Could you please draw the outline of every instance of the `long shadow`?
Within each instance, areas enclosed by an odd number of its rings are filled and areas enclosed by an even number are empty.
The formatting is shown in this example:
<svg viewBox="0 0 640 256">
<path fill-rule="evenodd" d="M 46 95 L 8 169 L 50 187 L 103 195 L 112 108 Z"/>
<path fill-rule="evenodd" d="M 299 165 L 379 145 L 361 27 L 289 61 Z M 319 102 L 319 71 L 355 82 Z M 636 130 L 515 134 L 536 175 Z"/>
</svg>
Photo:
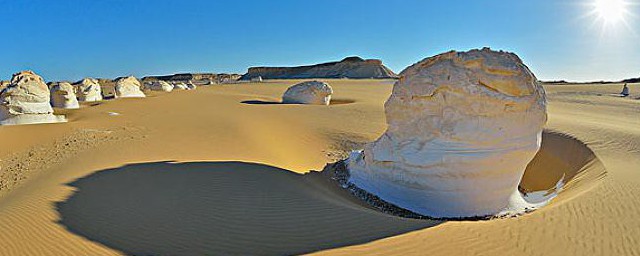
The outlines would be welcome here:
<svg viewBox="0 0 640 256">
<path fill-rule="evenodd" d="M 277 101 L 273 101 L 255 100 L 246 100 L 240 102 L 244 104 L 255 105 L 300 105 L 302 104 L 294 103 L 285 103 Z M 355 100 L 347 99 L 332 99 L 329 105 L 338 105 L 355 103 L 356 101 Z"/>
<path fill-rule="evenodd" d="M 74 233 L 124 253 L 136 255 L 283 255 L 298 254 L 365 243 L 376 240 L 434 226 L 442 222 L 399 218 L 379 212 L 364 205 L 338 186 L 324 174 L 315 172 L 303 175 L 267 165 L 241 162 L 212 162 L 178 163 L 159 162 L 127 165 L 120 168 L 100 171 L 67 184 L 76 188 L 76 192 L 64 202 L 55 203 L 61 218 L 59 223 Z"/>
</svg>

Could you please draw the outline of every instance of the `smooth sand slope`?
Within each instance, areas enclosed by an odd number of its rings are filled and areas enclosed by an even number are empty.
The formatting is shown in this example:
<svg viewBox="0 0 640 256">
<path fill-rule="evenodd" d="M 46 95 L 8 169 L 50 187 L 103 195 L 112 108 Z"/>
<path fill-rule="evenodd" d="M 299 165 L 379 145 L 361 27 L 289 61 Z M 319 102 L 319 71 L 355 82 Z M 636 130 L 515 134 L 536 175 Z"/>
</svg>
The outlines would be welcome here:
<svg viewBox="0 0 640 256">
<path fill-rule="evenodd" d="M 345 156 L 348 151 L 376 138 L 385 130 L 383 103 L 389 95 L 393 81 L 367 80 L 327 80 L 334 90 L 331 106 L 279 104 L 280 97 L 287 87 L 301 81 L 268 81 L 264 83 L 201 87 L 197 90 L 155 93 L 144 99 L 123 99 L 86 104 L 79 110 L 57 110 L 57 114 L 66 114 L 70 123 L 23 126 L 0 126 L 0 255 L 121 255 L 284 254 L 316 253 L 337 254 L 415 254 L 448 255 L 452 253 L 474 255 L 640 255 L 640 187 L 640 99 L 640 85 L 631 85 L 632 97 L 624 98 L 608 95 L 619 91 L 621 85 L 547 85 L 550 118 L 541 151 L 527 169 L 520 189 L 527 191 L 550 190 L 561 177 L 567 183 L 562 193 L 547 207 L 522 217 L 487 221 L 434 221 L 398 218 L 381 213 L 365 205 L 340 188 L 323 173 L 317 173 L 328 163 Z"/>
</svg>

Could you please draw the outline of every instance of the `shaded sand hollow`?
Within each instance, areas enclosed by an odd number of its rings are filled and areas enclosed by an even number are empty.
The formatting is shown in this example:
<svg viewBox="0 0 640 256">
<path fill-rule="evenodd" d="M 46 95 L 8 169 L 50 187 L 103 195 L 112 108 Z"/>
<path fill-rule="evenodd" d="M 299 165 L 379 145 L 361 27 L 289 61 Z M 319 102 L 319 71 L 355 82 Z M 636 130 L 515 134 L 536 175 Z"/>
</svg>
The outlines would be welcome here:
<svg viewBox="0 0 640 256">
<path fill-rule="evenodd" d="M 549 99 L 549 120 L 540 152 L 528 167 L 520 187 L 524 192 L 552 189 L 559 178 L 566 182 L 563 192 L 547 207 L 521 217 L 483 221 L 435 221 L 399 218 L 379 212 L 360 202 L 320 172 L 326 164 L 345 156 L 346 152 L 378 137 L 385 129 L 383 104 L 390 93 L 393 81 L 367 80 L 327 80 L 333 88 L 335 104 L 328 106 L 277 104 L 286 87 L 301 81 L 269 81 L 259 84 L 243 84 L 202 87 L 197 90 L 155 93 L 144 99 L 122 99 L 86 104 L 79 110 L 56 110 L 57 114 L 66 114 L 70 123 L 23 126 L 0 127 L 0 255 L 114 255 L 293 254 L 310 253 L 348 255 L 356 254 L 479 255 L 631 255 L 640 253 L 640 139 L 640 95 L 624 98 L 608 95 L 621 89 L 621 85 L 545 85 Z M 640 85 L 630 85 L 632 92 L 640 91 Z"/>
</svg>

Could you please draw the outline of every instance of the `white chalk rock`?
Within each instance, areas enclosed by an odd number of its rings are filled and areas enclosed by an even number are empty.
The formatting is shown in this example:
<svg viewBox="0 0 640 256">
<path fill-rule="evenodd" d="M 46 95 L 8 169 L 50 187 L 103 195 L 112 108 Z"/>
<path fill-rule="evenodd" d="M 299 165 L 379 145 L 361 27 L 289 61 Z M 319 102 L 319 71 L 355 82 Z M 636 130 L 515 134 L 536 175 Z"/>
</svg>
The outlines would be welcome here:
<svg viewBox="0 0 640 256">
<path fill-rule="evenodd" d="M 174 89 L 181 90 L 189 90 L 188 86 L 185 83 L 181 82 L 174 82 L 173 85 L 174 85 Z"/>
<path fill-rule="evenodd" d="M 171 92 L 174 88 L 174 85 L 171 84 L 167 82 L 160 80 L 159 81 L 155 81 L 150 83 L 148 87 L 150 90 L 157 91 Z"/>
<path fill-rule="evenodd" d="M 66 82 L 55 82 L 50 86 L 51 100 L 50 98 L 52 107 L 67 109 L 77 109 L 80 107 L 75 93 L 75 89 L 70 83 Z"/>
<path fill-rule="evenodd" d="M 385 110 L 388 127 L 385 133 L 376 141 L 365 146 L 364 152 L 353 152 L 348 161 L 351 183 L 395 205 L 426 216 L 455 218 L 462 217 L 490 216 L 514 210 L 513 204 L 518 204 L 516 211 L 524 211 L 522 197 L 517 189 L 527 165 L 532 159 L 541 145 L 541 133 L 547 118 L 545 93 L 535 77 L 515 54 L 485 49 L 466 52 L 450 52 L 425 59 L 405 69 L 394 86 L 392 94 L 385 104 Z M 531 207 L 543 205 L 547 201 L 531 203 Z"/>
<path fill-rule="evenodd" d="M 115 91 L 115 98 L 133 98 L 146 97 L 144 93 L 141 90 L 141 85 L 139 81 L 133 76 L 128 77 L 120 78 L 116 80 Z"/>
<path fill-rule="evenodd" d="M 197 89 L 197 87 L 193 82 L 189 81 L 186 85 L 188 89 L 189 90 L 193 90 Z"/>
<path fill-rule="evenodd" d="M 79 102 L 91 102 L 100 101 L 103 99 L 101 86 L 97 79 L 89 78 L 85 78 L 79 82 L 75 84 L 75 91 Z"/>
<path fill-rule="evenodd" d="M 57 116 L 53 115 L 53 110 L 50 104 L 50 92 L 48 87 L 42 78 L 31 71 L 23 71 L 13 75 L 10 84 L 0 92 L 0 125 L 11 125 L 28 124 L 47 123 L 66 122 L 64 116 Z"/>
<path fill-rule="evenodd" d="M 311 104 L 320 105 L 329 105 L 332 93 L 333 93 L 331 86 L 326 83 L 318 81 L 307 81 L 292 86 L 287 89 L 283 95 L 282 98 L 283 103 Z"/>
</svg>

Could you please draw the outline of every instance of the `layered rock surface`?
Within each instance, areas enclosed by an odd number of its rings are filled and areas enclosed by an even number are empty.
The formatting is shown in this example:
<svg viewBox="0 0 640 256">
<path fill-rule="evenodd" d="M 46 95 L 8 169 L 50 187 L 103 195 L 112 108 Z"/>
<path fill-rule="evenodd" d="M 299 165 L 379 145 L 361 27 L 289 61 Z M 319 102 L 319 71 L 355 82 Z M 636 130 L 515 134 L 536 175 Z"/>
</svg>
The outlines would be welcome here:
<svg viewBox="0 0 640 256">
<path fill-rule="evenodd" d="M 363 152 L 353 152 L 348 161 L 351 183 L 397 206 L 426 216 L 452 218 L 496 215 L 507 210 L 527 205 L 517 188 L 526 167 L 540 147 L 542 128 L 546 121 L 546 101 L 544 91 L 533 74 L 515 54 L 485 49 L 466 52 L 449 52 L 425 59 L 405 69 L 394 86 L 392 94 L 385 104 L 385 111 L 388 129 L 378 140 L 365 146 Z M 541 205 L 547 201 L 531 204 L 532 208 Z"/>
<path fill-rule="evenodd" d="M 131 98 L 146 97 L 144 93 L 141 90 L 141 85 L 139 81 L 133 76 L 118 78 L 115 83 L 115 98 Z"/>
<path fill-rule="evenodd" d="M 241 80 L 249 80 L 259 76 L 265 79 L 298 79 L 321 78 L 377 78 L 381 79 L 388 78 L 396 78 L 397 76 L 394 72 L 384 66 L 380 60 L 372 59 L 367 60 L 357 57 L 349 57 L 337 62 L 332 62 L 308 66 L 288 67 L 251 67 L 246 74 L 241 77 Z"/>
<path fill-rule="evenodd" d="M 46 123 L 65 122 L 64 116 L 57 116 L 53 115 L 53 110 L 50 104 L 50 92 L 48 87 L 42 78 L 31 71 L 23 71 L 13 75 L 10 84 L 0 92 L 0 125 L 10 125 L 27 124 Z"/>
<path fill-rule="evenodd" d="M 103 99 L 101 86 L 97 79 L 89 78 L 85 78 L 73 85 L 76 87 L 76 93 L 77 97 L 80 102 L 92 102 L 99 101 Z"/>
<path fill-rule="evenodd" d="M 0 81 L 0 91 L 1 91 L 9 85 L 11 83 L 8 81 Z"/>
<path fill-rule="evenodd" d="M 331 97 L 333 91 L 330 85 L 326 83 L 318 81 L 307 81 L 292 86 L 288 88 L 285 92 L 282 97 L 282 102 L 285 103 L 309 104 L 320 105 L 329 105 Z"/>
<path fill-rule="evenodd" d="M 66 82 L 56 82 L 51 84 L 50 88 L 51 98 L 51 105 L 56 108 L 73 109 L 78 109 L 79 105 L 75 91 L 76 89 L 70 83 Z"/>
<path fill-rule="evenodd" d="M 199 84 L 203 85 L 208 84 L 214 84 L 227 83 L 235 81 L 239 79 L 242 76 L 238 74 L 234 74 L 220 73 L 219 74 L 213 73 L 182 73 L 180 74 L 169 75 L 161 76 L 148 76 L 143 78 L 142 81 L 144 82 L 165 81 L 171 83 L 181 82 L 186 83 L 190 81 L 194 82 L 195 84 Z"/>
</svg>

